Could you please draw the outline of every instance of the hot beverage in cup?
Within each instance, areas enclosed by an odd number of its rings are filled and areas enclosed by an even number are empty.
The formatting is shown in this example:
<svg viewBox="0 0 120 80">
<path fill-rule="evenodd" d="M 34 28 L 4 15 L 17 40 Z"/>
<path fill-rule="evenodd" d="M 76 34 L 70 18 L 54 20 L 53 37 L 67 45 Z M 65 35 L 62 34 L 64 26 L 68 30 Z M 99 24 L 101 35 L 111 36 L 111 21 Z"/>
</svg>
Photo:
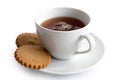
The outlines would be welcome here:
<svg viewBox="0 0 120 80">
<path fill-rule="evenodd" d="M 49 19 L 43 22 L 41 25 L 46 28 L 53 30 L 62 31 L 69 31 L 79 29 L 84 27 L 85 25 L 82 21 L 75 18 L 69 17 L 58 17 L 50 19 Z"/>
<path fill-rule="evenodd" d="M 90 19 L 89 15 L 83 11 L 78 9 L 70 8 L 65 8 L 61 7 L 63 8 L 55 8 L 44 11 L 42 11 L 37 15 L 35 20 L 36 28 L 37 33 L 45 49 L 49 52 L 51 56 L 57 59 L 64 60 L 71 58 L 76 53 L 84 53 L 89 51 L 93 49 L 94 45 L 93 46 L 94 41 L 91 35 L 89 35 L 89 32 L 85 34 L 84 34 L 90 25 L 89 26 Z M 80 42 L 82 38 L 86 39 L 89 44 L 89 48 L 83 51 L 82 52 L 78 51 L 78 45 L 80 45 L 79 42 Z"/>
</svg>

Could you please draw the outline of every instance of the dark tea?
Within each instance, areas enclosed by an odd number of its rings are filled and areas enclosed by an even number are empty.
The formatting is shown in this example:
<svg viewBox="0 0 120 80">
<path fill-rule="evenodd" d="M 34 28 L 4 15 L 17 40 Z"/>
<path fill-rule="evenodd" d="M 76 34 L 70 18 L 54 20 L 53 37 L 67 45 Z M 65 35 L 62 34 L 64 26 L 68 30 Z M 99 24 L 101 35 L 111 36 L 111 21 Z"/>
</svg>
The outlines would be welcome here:
<svg viewBox="0 0 120 80">
<path fill-rule="evenodd" d="M 53 30 L 62 31 L 69 31 L 79 29 L 84 27 L 86 25 L 80 20 L 75 18 L 67 17 L 58 17 L 56 18 L 49 19 L 45 21 L 44 21 L 41 25 L 46 28 Z"/>
</svg>

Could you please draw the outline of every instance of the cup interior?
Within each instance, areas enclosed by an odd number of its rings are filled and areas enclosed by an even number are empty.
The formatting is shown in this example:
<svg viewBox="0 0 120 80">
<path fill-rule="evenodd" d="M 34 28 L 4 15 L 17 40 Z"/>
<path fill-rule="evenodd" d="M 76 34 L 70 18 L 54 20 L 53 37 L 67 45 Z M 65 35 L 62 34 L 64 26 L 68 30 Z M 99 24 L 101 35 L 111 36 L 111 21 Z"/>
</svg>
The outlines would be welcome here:
<svg viewBox="0 0 120 80">
<path fill-rule="evenodd" d="M 55 8 L 45 11 L 42 12 L 36 16 L 35 22 L 39 25 L 40 25 L 45 21 L 52 18 L 59 17 L 70 17 L 78 19 L 82 21 L 85 25 L 85 26 L 89 24 L 90 20 L 90 18 L 88 14 L 81 10 L 76 9 L 72 8 Z"/>
</svg>

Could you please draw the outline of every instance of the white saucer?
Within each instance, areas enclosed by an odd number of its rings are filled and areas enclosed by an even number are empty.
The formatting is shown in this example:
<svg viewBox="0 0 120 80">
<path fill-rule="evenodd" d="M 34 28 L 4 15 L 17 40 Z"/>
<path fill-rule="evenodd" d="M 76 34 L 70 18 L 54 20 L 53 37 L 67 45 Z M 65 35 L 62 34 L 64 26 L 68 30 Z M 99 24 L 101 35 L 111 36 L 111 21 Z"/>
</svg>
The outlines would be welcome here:
<svg viewBox="0 0 120 80">
<path fill-rule="evenodd" d="M 94 50 L 91 51 L 86 53 L 80 54 L 74 54 L 76 55 L 72 58 L 68 60 L 63 61 L 54 59 L 52 59 L 51 64 L 46 68 L 42 70 L 40 70 L 40 71 L 53 74 L 65 75 L 68 74 L 79 73 L 83 71 L 87 70 L 93 67 L 93 65 L 94 65 L 103 57 L 104 51 L 104 46 L 102 42 L 98 37 L 93 34 L 89 34 L 92 35 L 95 41 L 95 46 Z M 82 43 L 86 44 L 86 41 L 84 40 L 83 39 Z"/>
</svg>

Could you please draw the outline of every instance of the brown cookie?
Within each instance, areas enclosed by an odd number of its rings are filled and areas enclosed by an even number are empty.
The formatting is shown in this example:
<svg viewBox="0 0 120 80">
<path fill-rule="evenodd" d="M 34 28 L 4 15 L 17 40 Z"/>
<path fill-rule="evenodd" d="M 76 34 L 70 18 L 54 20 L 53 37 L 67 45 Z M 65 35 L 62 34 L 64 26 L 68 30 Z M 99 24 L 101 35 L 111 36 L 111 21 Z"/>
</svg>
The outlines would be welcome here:
<svg viewBox="0 0 120 80">
<path fill-rule="evenodd" d="M 39 39 L 37 34 L 33 33 L 23 33 L 21 34 L 17 37 L 16 42 L 17 47 L 19 47 L 25 45 L 37 45 L 41 47 L 42 49 L 43 47 Z"/>
<path fill-rule="evenodd" d="M 48 53 L 42 49 L 41 50 L 38 46 L 32 45 L 25 45 L 23 46 L 19 46 L 21 47 L 17 48 L 14 55 L 15 55 L 15 59 L 22 65 L 23 65 L 28 68 L 35 69 L 42 69 L 48 66 L 49 63 L 50 65 L 51 60 L 51 56 L 48 54 L 50 53 Z"/>
</svg>

